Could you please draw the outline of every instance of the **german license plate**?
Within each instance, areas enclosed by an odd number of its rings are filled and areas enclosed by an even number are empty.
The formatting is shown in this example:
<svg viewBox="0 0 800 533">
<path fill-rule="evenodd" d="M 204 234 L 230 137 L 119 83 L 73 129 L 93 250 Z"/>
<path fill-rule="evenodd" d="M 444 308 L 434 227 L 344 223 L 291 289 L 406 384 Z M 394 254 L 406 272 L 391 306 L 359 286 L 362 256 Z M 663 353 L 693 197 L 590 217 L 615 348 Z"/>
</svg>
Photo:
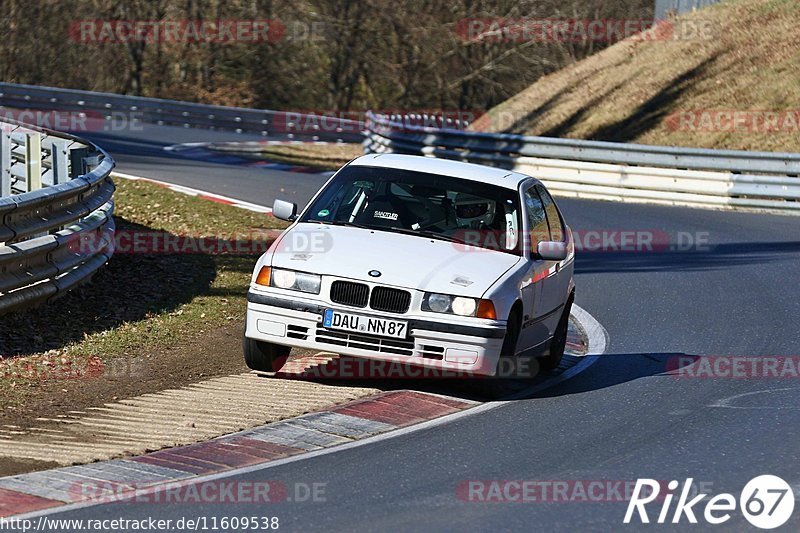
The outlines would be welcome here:
<svg viewBox="0 0 800 533">
<path fill-rule="evenodd" d="M 407 322 L 381 318 L 369 317 L 327 309 L 324 313 L 323 326 L 330 329 L 343 330 L 352 332 L 397 338 L 406 338 L 407 334 Z"/>
</svg>

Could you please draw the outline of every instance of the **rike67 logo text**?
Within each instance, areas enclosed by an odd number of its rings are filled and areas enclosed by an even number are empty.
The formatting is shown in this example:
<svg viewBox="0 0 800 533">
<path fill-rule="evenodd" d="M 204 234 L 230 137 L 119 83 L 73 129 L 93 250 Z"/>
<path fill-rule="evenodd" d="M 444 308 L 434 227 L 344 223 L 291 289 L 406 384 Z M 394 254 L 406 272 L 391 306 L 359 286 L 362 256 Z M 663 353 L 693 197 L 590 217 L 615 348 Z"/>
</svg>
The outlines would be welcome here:
<svg viewBox="0 0 800 533">
<path fill-rule="evenodd" d="M 784 525 L 791 517 L 795 504 L 795 497 L 790 485 L 780 477 L 769 475 L 761 475 L 749 481 L 744 487 L 738 500 L 733 494 L 721 493 L 713 496 L 705 501 L 709 494 L 690 495 L 693 482 L 692 478 L 687 478 L 678 495 L 679 483 L 676 479 L 667 484 L 668 492 L 661 494 L 662 485 L 655 479 L 637 479 L 623 522 L 629 524 L 637 521 L 634 516 L 638 515 L 638 521 L 647 525 L 652 520 L 658 524 L 686 522 L 697 525 L 699 516 L 709 524 L 717 525 L 727 523 L 736 511 L 737 503 L 744 518 L 752 525 L 760 529 L 773 529 Z M 658 511 L 657 517 L 650 517 L 647 506 L 652 503 L 650 511 Z M 677 501 L 673 508 L 673 501 L 677 495 Z"/>
</svg>

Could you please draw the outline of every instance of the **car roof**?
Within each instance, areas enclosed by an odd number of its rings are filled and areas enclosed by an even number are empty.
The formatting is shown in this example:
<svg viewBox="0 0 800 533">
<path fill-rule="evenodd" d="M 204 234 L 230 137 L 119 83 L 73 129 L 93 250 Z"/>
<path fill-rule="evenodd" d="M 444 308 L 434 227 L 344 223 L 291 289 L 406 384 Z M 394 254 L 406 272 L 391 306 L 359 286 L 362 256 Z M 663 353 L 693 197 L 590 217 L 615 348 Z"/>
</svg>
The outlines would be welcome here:
<svg viewBox="0 0 800 533">
<path fill-rule="evenodd" d="M 521 182 L 532 178 L 523 174 L 505 169 L 457 161 L 419 156 L 388 153 L 390 154 L 368 154 L 354 159 L 349 165 L 393 168 L 442 175 L 480 182 L 516 190 Z"/>
</svg>

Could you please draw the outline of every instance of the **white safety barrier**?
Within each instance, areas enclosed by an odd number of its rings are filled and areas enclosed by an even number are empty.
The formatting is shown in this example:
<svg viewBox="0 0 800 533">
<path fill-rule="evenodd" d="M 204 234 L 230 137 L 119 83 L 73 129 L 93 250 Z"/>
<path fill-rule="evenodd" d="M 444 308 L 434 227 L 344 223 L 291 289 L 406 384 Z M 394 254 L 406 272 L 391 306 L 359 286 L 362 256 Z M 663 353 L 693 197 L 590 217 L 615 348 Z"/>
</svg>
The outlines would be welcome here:
<svg viewBox="0 0 800 533">
<path fill-rule="evenodd" d="M 800 214 L 800 154 L 667 147 L 502 134 L 492 134 L 464 131 L 459 123 L 450 128 L 434 128 L 427 126 L 433 119 L 425 116 L 380 116 L 369 113 L 364 144 L 366 152 L 394 152 L 460 160 L 511 169 L 540 178 L 555 194 L 583 198 L 723 208 L 743 208 L 777 210 Z"/>
</svg>

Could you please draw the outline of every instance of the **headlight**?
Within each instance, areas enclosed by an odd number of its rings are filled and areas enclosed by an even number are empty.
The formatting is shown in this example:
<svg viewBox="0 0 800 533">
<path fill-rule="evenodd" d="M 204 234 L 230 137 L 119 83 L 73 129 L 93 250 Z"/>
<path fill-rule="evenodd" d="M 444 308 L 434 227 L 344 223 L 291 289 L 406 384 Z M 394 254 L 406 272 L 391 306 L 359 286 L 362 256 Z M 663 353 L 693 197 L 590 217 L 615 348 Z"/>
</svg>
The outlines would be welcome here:
<svg viewBox="0 0 800 533">
<path fill-rule="evenodd" d="M 287 270 L 273 269 L 272 274 L 272 284 L 276 287 L 286 289 L 292 289 L 295 285 L 297 276 L 294 271 Z"/>
<path fill-rule="evenodd" d="M 321 283 L 321 276 L 319 275 L 274 268 L 271 270 L 270 283 L 271 286 L 283 289 L 294 290 L 308 293 L 319 294 Z"/>
<path fill-rule="evenodd" d="M 456 296 L 434 293 L 425 293 L 421 308 L 424 311 L 453 314 L 461 316 L 466 316 L 490 319 L 495 320 L 496 316 L 493 302 L 490 300 L 478 300 L 473 298 Z"/>
<path fill-rule="evenodd" d="M 473 298 L 457 297 L 453 299 L 451 305 L 452 309 L 455 314 L 463 316 L 474 316 L 477 306 L 476 302 Z"/>
<path fill-rule="evenodd" d="M 439 294 L 428 294 L 426 300 L 429 310 L 435 312 L 441 313 L 445 313 L 449 311 L 451 304 L 452 297 L 447 295 Z"/>
</svg>

